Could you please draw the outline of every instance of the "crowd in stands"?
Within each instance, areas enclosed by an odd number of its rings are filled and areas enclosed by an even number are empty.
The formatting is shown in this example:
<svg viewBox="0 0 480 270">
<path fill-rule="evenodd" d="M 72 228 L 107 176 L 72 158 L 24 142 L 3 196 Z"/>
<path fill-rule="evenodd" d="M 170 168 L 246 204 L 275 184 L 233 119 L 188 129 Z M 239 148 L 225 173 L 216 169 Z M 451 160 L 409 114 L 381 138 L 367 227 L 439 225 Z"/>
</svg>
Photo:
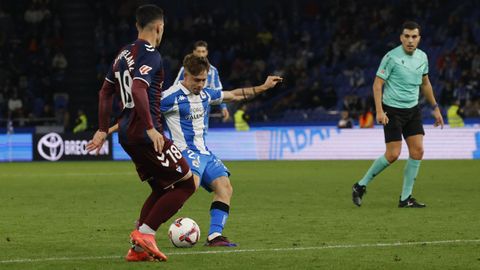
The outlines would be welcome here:
<svg viewBox="0 0 480 270">
<path fill-rule="evenodd" d="M 181 0 L 165 5 L 166 19 L 164 39 L 159 49 L 163 57 L 166 79 L 163 87 L 169 87 L 174 80 L 184 55 L 190 52 L 195 40 L 206 40 L 209 44 L 209 60 L 218 69 L 225 90 L 244 86 L 261 84 L 268 73 L 285 77 L 281 86 L 263 94 L 249 103 L 249 113 L 253 121 L 317 121 L 339 119 L 341 111 L 347 111 L 349 116 L 357 121 L 361 115 L 373 112 L 372 83 L 381 58 L 387 51 L 399 45 L 400 25 L 407 19 L 415 19 L 422 27 L 422 39 L 419 47 L 429 55 L 430 71 L 429 76 L 443 111 L 458 100 L 466 118 L 480 116 L 480 13 L 478 0 L 457 1 L 423 0 L 389 1 L 367 0 L 360 3 L 354 0 L 336 1 L 316 1 L 312 0 L 292 1 L 227 1 L 220 6 L 211 1 L 195 3 Z M 63 91 L 61 85 L 69 61 L 62 54 L 62 22 L 56 9 L 57 2 L 32 0 L 24 11 L 7 12 L 0 6 L 1 35 L 0 40 L 0 118 L 24 116 L 40 117 L 56 115 L 61 109 L 54 101 L 54 95 Z M 134 10 L 139 1 L 91 1 L 92 9 L 95 14 L 95 51 L 98 61 L 96 68 L 98 83 L 102 81 L 110 63 L 120 47 L 136 37 L 134 22 Z M 421 98 L 424 116 L 429 117 L 430 109 Z M 67 108 L 69 99 L 61 104 Z M 35 104 L 39 98 L 43 106 Z"/>
<path fill-rule="evenodd" d="M 62 22 L 56 3 L 48 0 L 33 0 L 25 1 L 20 0 L 16 1 L 1 1 L 0 6 L 0 121 L 1 125 L 6 124 L 5 119 L 14 119 L 16 126 L 51 124 L 57 124 L 62 125 L 68 121 L 68 105 L 67 94 L 62 94 L 63 84 L 65 77 L 65 71 L 68 66 L 68 61 L 62 51 L 63 47 Z"/>
<path fill-rule="evenodd" d="M 479 1 L 464 1 L 461 6 L 452 1 L 367 1 L 361 5 L 354 1 L 310 1 L 290 2 L 284 1 L 267 3 L 259 7 L 257 12 L 251 12 L 251 8 L 230 3 L 231 8 L 200 5 L 173 11 L 172 17 L 168 13 L 164 40 L 160 49 L 163 56 L 166 73 L 165 86 L 170 86 L 180 67 L 183 56 L 190 51 L 193 41 L 201 39 L 209 42 L 210 62 L 219 69 L 224 89 L 260 84 L 268 73 L 285 76 L 285 83 L 273 93 L 267 93 L 250 104 L 251 115 L 255 121 L 275 120 L 296 121 L 300 119 L 313 121 L 330 119 L 339 115 L 328 112 L 346 110 L 354 119 L 372 110 L 372 83 L 381 58 L 390 49 L 399 45 L 400 26 L 406 17 L 416 19 L 423 27 L 421 48 L 429 55 L 431 78 L 437 98 L 444 110 L 457 99 L 461 101 L 466 117 L 478 117 L 480 113 L 480 95 L 478 79 L 480 74 L 480 38 L 479 11 L 473 8 Z M 105 7 L 101 2 L 96 5 L 99 16 L 96 33 L 100 34 L 103 46 L 99 50 L 98 78 L 102 79 L 110 58 L 116 53 L 109 44 L 123 43 L 136 33 L 130 20 L 132 7 L 125 1 L 115 13 L 104 13 Z M 424 113 L 427 118 L 430 112 L 425 105 Z"/>
</svg>

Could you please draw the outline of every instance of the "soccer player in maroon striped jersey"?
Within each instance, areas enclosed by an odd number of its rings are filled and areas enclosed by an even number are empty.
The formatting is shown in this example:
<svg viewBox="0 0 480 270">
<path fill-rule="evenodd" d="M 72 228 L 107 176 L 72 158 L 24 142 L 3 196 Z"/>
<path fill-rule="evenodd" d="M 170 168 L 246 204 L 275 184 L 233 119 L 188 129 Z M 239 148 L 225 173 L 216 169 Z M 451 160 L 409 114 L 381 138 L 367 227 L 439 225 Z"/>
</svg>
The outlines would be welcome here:
<svg viewBox="0 0 480 270">
<path fill-rule="evenodd" d="M 168 258 L 156 247 L 155 233 L 159 226 L 175 214 L 196 189 L 193 177 L 187 162 L 172 141 L 164 137 L 161 123 L 160 104 L 161 94 L 164 77 L 161 56 L 156 49 L 160 44 L 164 28 L 163 10 L 154 5 L 143 5 L 136 10 L 136 25 L 138 32 L 138 39 L 132 43 L 123 47 L 111 65 L 99 94 L 99 128 L 92 140 L 87 147 L 88 151 L 99 150 L 107 137 L 113 97 L 120 96 L 123 109 L 118 121 L 120 143 L 135 164 L 139 176 L 142 181 L 147 181 L 152 190 L 141 210 L 137 229 L 132 232 L 130 236 L 134 245 L 129 251 L 126 257 L 126 261 L 151 261 L 155 259 L 164 261 Z"/>
</svg>

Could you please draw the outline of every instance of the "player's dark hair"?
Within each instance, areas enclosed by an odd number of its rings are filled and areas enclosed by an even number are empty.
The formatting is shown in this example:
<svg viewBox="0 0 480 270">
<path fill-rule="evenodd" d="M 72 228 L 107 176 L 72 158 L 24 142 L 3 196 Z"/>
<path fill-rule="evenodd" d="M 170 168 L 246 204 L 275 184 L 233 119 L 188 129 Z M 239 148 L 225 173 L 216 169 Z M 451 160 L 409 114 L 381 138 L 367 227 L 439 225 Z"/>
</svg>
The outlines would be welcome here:
<svg viewBox="0 0 480 270">
<path fill-rule="evenodd" d="M 204 48 L 208 49 L 208 44 L 207 42 L 202 40 L 199 40 L 195 42 L 194 45 L 194 50 L 198 47 L 206 47 Z"/>
<path fill-rule="evenodd" d="M 208 72 L 210 64 L 209 63 L 208 59 L 205 57 L 200 57 L 196 56 L 192 53 L 185 56 L 183 61 L 183 65 L 186 71 L 192 75 L 194 76 L 198 76 L 201 72 L 206 71 Z"/>
<path fill-rule="evenodd" d="M 143 5 L 138 7 L 136 11 L 136 19 L 137 23 L 140 28 L 143 28 L 150 23 L 156 20 L 163 20 L 164 16 L 163 10 L 157 6 L 149 4 L 150 5 Z"/>
<path fill-rule="evenodd" d="M 420 35 L 421 31 L 421 28 L 419 24 L 417 22 L 413 21 L 407 21 L 402 24 L 401 34 L 402 32 L 403 34 L 403 30 L 406 29 L 411 30 L 418 29 Z"/>
</svg>

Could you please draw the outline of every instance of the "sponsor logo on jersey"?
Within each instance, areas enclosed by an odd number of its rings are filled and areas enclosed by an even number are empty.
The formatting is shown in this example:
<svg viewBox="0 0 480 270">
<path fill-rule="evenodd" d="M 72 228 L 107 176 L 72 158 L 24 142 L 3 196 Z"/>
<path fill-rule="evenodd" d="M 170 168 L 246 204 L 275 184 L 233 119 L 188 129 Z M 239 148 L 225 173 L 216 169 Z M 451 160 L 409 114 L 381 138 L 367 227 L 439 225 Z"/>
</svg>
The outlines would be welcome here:
<svg viewBox="0 0 480 270">
<path fill-rule="evenodd" d="M 151 67 L 147 65 L 142 65 L 139 69 L 139 70 L 142 75 L 147 75 L 150 70 L 152 70 L 152 67 Z"/>
<path fill-rule="evenodd" d="M 202 113 L 192 113 L 186 116 L 185 117 L 186 120 L 190 120 L 203 118 L 205 116 L 204 112 L 200 112 Z"/>
<path fill-rule="evenodd" d="M 199 119 L 204 117 L 205 116 L 205 112 L 203 106 L 196 106 L 192 105 L 190 109 L 190 114 L 186 115 L 185 118 L 187 120 Z"/>
<path fill-rule="evenodd" d="M 191 106 L 191 112 L 196 113 L 202 113 L 204 112 L 204 108 L 201 106 Z"/>
</svg>

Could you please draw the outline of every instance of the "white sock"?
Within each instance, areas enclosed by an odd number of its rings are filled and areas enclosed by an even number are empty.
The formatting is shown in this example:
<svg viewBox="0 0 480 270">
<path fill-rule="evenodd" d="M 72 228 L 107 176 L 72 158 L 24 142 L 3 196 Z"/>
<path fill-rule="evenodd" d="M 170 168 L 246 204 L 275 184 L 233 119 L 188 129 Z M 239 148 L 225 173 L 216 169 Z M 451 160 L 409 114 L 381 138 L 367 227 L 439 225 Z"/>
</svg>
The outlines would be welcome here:
<svg viewBox="0 0 480 270">
<path fill-rule="evenodd" d="M 156 232 L 146 224 L 144 222 L 139 228 L 139 230 L 141 233 L 155 235 Z"/>
<path fill-rule="evenodd" d="M 211 234 L 207 237 L 208 242 L 209 241 L 210 241 L 217 237 L 222 235 L 221 233 L 215 232 Z"/>
</svg>

